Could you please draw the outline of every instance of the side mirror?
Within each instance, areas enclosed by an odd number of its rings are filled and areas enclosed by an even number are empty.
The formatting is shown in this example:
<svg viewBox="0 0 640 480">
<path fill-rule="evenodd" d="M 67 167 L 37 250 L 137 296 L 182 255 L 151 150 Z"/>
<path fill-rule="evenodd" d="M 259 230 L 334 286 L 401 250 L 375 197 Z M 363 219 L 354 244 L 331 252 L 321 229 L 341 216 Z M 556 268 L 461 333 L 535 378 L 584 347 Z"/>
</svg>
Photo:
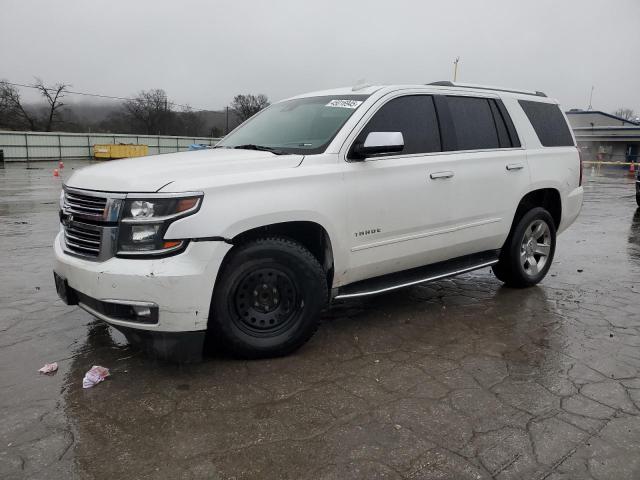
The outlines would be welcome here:
<svg viewBox="0 0 640 480">
<path fill-rule="evenodd" d="M 367 136 L 364 142 L 357 141 L 352 148 L 352 156 L 357 159 L 364 159 L 370 156 L 394 153 L 401 152 L 404 148 L 404 141 L 402 132 L 370 132 Z"/>
</svg>

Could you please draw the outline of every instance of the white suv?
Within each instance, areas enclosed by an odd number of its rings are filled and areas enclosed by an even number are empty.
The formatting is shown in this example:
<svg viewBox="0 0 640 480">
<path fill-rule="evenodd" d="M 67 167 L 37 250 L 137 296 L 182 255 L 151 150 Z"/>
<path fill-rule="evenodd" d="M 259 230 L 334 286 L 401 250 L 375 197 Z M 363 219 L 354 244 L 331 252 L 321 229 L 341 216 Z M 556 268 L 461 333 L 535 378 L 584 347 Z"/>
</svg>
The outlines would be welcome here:
<svg viewBox="0 0 640 480">
<path fill-rule="evenodd" d="M 61 196 L 61 230 L 55 241 L 55 278 L 59 294 L 68 304 L 76 304 L 125 333 L 131 342 L 142 344 L 161 356 L 184 360 L 200 356 L 206 337 L 244 357 L 283 355 L 307 342 L 319 325 L 319 314 L 329 300 L 366 296 L 491 266 L 499 279 L 516 288 L 534 285 L 545 277 L 553 260 L 557 234 L 573 223 L 582 206 L 581 163 L 572 133 L 557 102 L 540 93 L 438 82 L 428 85 L 345 88 L 302 95 L 271 105 L 233 131 L 213 149 L 110 162 L 81 169 L 68 179 Z"/>
</svg>

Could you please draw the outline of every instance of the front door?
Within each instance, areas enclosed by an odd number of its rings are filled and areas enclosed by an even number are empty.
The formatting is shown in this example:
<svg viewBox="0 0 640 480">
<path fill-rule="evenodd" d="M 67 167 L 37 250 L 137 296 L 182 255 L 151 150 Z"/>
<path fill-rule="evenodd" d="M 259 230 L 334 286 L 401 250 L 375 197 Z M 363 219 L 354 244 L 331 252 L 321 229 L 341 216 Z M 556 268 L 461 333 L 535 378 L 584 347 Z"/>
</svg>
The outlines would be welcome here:
<svg viewBox="0 0 640 480">
<path fill-rule="evenodd" d="M 449 165 L 449 155 L 441 154 L 441 144 L 434 101 L 431 95 L 411 95 L 392 98 L 375 112 L 355 141 L 363 141 L 369 132 L 402 132 L 405 148 L 397 154 L 368 158 L 363 161 L 349 161 L 345 167 L 345 179 L 348 195 L 347 209 L 349 230 L 351 236 L 349 270 L 346 277 L 347 283 L 443 260 L 453 235 L 451 229 L 455 200 L 455 180 Z"/>
</svg>

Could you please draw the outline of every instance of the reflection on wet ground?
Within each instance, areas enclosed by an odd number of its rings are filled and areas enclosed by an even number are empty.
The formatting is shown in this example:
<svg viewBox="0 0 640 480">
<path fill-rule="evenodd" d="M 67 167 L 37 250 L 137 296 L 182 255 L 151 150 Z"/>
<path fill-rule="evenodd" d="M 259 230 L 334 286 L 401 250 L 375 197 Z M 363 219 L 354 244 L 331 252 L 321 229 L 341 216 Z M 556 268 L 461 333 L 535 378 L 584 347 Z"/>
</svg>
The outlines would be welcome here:
<svg viewBox="0 0 640 480">
<path fill-rule="evenodd" d="M 58 226 L 56 214 L 60 180 L 51 177 L 52 164 L 38 164 L 35 171 L 13 164 L 0 171 L 0 215 L 2 255 L 0 259 L 0 403 L 0 477 L 7 478 L 388 478 L 640 479 L 640 301 L 640 213 L 636 210 L 633 181 L 617 174 L 588 178 L 585 207 L 577 223 L 560 237 L 554 267 L 540 287 L 524 290 L 503 289 L 488 270 L 367 300 L 336 304 L 325 316 L 324 325 L 308 346 L 286 358 L 250 362 L 215 356 L 198 365 L 176 366 L 153 362 L 130 349 L 120 335 L 76 308 L 64 306 L 56 299 L 51 276 L 51 243 Z M 109 367 L 113 376 L 92 390 L 81 389 L 83 373 L 95 364 Z M 37 375 L 38 367 L 55 360 L 61 366 L 56 376 Z M 63 175 L 78 164 L 68 164 Z"/>
<path fill-rule="evenodd" d="M 640 208 L 638 208 L 633 216 L 631 225 L 629 230 L 629 234 L 628 245 L 629 256 L 635 260 L 640 260 Z"/>
</svg>

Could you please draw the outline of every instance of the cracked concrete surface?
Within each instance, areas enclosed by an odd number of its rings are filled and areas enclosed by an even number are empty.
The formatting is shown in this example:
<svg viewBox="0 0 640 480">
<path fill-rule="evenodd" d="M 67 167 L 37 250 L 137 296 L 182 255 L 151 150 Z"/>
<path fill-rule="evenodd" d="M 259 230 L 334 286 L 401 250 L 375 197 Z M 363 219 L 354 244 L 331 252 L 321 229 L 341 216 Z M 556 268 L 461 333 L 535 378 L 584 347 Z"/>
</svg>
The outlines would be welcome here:
<svg viewBox="0 0 640 480">
<path fill-rule="evenodd" d="M 52 164 L 40 163 L 0 168 L 0 284 L 0 408 L 0 478 L 35 478 L 324 479 L 595 479 L 640 479 L 640 212 L 635 208 L 633 181 L 618 171 L 587 178 L 585 207 L 576 224 L 560 237 L 554 265 L 541 286 L 524 290 L 503 289 L 489 269 L 375 298 L 336 304 L 325 314 L 323 327 L 307 346 L 287 358 L 246 362 L 215 355 L 199 365 L 176 366 L 155 362 L 130 349 L 122 337 L 81 310 L 63 305 L 56 297 L 51 272 L 51 243 L 58 226 L 56 205 L 61 181 L 51 177 Z M 83 373 L 95 364 L 109 367 L 113 376 L 92 390 L 81 389 Z M 53 360 L 61 366 L 56 376 L 37 375 L 38 367 Z M 79 164 L 67 164 L 63 177 Z"/>
</svg>

